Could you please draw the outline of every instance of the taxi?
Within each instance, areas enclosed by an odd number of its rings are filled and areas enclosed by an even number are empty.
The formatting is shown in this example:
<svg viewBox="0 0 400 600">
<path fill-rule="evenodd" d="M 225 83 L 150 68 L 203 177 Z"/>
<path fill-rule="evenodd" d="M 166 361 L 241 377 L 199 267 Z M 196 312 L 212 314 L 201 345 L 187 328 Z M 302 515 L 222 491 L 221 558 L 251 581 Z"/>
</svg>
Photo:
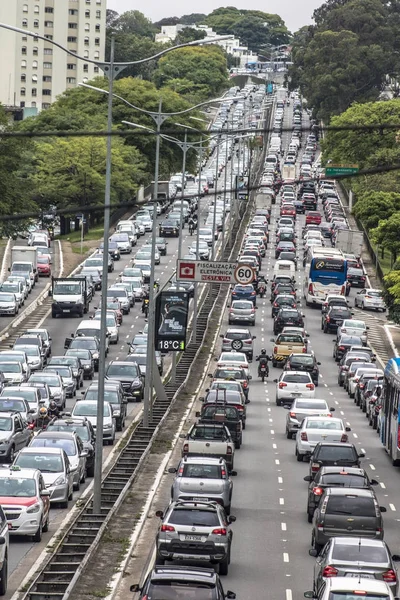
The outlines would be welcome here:
<svg viewBox="0 0 400 600">
<path fill-rule="evenodd" d="M 281 333 L 275 338 L 271 338 L 271 340 L 274 344 L 272 355 L 272 364 L 274 367 L 283 366 L 286 360 L 291 353 L 307 353 L 307 345 L 304 338 L 301 334 L 293 333 L 295 334 Z"/>
<path fill-rule="evenodd" d="M 45 482 L 40 471 L 36 469 L 25 469 L 18 466 L 12 466 L 8 469 L 0 469 L 0 503 L 7 518 L 10 536 L 30 536 L 34 542 L 40 542 L 42 538 L 42 532 L 47 532 L 49 525 L 50 497 L 50 491 L 46 490 Z"/>
</svg>

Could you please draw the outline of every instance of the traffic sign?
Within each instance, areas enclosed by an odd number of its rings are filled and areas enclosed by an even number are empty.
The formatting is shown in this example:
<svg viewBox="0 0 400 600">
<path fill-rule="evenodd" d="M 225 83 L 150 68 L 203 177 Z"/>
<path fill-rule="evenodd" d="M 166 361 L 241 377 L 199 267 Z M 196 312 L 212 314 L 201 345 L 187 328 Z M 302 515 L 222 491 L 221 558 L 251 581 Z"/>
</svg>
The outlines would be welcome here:
<svg viewBox="0 0 400 600">
<path fill-rule="evenodd" d="M 213 261 L 177 260 L 177 273 L 176 277 L 178 281 L 202 282 L 200 283 L 211 282 L 233 284 L 240 283 L 244 284 L 251 283 L 255 277 L 253 269 L 249 265 L 245 264 L 239 265 L 236 263 Z"/>
<path fill-rule="evenodd" d="M 334 177 L 340 175 L 349 175 L 356 174 L 359 170 L 359 166 L 354 164 L 348 164 L 350 165 L 342 164 L 331 164 L 325 168 L 325 175 L 329 177 Z"/>
<path fill-rule="evenodd" d="M 255 278 L 255 272 L 251 266 L 244 264 L 239 264 L 236 268 L 234 273 L 235 281 L 240 284 L 245 285 L 249 284 L 253 282 Z"/>
</svg>

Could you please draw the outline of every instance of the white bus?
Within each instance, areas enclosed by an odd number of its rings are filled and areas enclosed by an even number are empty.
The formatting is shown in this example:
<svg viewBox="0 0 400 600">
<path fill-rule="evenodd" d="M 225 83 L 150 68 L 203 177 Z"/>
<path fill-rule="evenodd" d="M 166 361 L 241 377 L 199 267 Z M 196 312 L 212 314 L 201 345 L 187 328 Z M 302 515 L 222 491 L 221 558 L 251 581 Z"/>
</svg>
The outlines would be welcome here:
<svg viewBox="0 0 400 600">
<path fill-rule="evenodd" d="M 316 305 L 322 305 L 327 295 L 332 294 L 345 295 L 347 274 L 347 262 L 342 253 L 338 248 L 314 247 L 309 248 L 306 259 L 303 293 L 307 306 Z"/>
</svg>

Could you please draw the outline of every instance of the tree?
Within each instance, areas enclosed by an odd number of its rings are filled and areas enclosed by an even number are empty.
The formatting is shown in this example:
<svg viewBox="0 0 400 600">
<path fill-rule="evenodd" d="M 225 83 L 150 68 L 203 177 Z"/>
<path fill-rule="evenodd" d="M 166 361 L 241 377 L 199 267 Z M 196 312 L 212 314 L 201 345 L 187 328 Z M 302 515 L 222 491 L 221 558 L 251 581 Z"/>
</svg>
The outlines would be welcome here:
<svg viewBox="0 0 400 600">
<path fill-rule="evenodd" d="M 174 45 L 184 44 L 192 41 L 204 39 L 206 36 L 206 32 L 203 30 L 197 30 L 190 27 L 186 27 L 180 31 L 174 41 Z"/>
<path fill-rule="evenodd" d="M 166 26 L 176 25 L 181 22 L 180 21 L 179 17 L 174 16 L 176 17 L 168 17 L 164 18 L 159 21 L 153 23 L 153 27 L 156 29 L 161 29 L 161 27 Z"/>
<path fill-rule="evenodd" d="M 395 262 L 400 251 L 400 238 L 399 234 L 400 228 L 400 212 L 395 212 L 387 219 L 380 221 L 378 226 L 374 229 L 371 230 L 371 235 L 374 242 L 382 248 L 388 249 L 391 254 L 393 262 Z"/>
<path fill-rule="evenodd" d="M 106 12 L 106 28 L 109 28 L 113 26 L 119 17 L 119 15 L 117 11 L 109 9 L 107 9 Z"/>
<path fill-rule="evenodd" d="M 256 52 L 266 44 L 268 44 L 270 38 L 268 30 L 264 23 L 266 23 L 260 18 L 249 15 L 245 15 L 238 20 L 233 26 L 232 28 L 234 35 L 238 37 L 241 41 L 247 45 L 250 50 Z"/>
<path fill-rule="evenodd" d="M 380 221 L 391 216 L 391 215 L 400 210 L 400 194 L 396 193 L 380 192 L 367 192 L 358 198 L 353 211 L 356 217 L 360 219 L 368 230 L 378 227 Z"/>
<path fill-rule="evenodd" d="M 167 45 L 157 43 L 148 37 L 130 33 L 118 33 L 115 38 L 115 62 L 128 62 L 140 60 L 154 55 L 162 50 Z M 141 77 L 145 79 L 150 80 L 156 67 L 156 61 L 152 61 L 128 67 L 121 72 L 118 78 L 131 77 Z M 110 59 L 111 38 L 109 34 L 106 39 L 106 60 Z"/>
<path fill-rule="evenodd" d="M 137 10 L 132 10 L 130 11 L 126 11 L 113 21 L 112 26 L 113 31 L 120 33 L 124 33 L 137 35 L 147 37 L 154 39 L 155 29 L 152 23 L 144 14 Z"/>
<path fill-rule="evenodd" d="M 206 18 L 206 14 L 200 13 L 190 13 L 192 14 L 184 15 L 179 19 L 179 23 L 189 25 L 200 24 L 205 22 Z"/>
<path fill-rule="evenodd" d="M 183 48 L 177 51 L 173 51 L 161 58 L 158 62 L 158 67 L 154 74 L 154 80 L 158 87 L 168 86 L 170 81 L 174 79 L 184 78 L 193 82 L 194 89 L 199 86 L 203 86 L 204 93 L 195 94 L 198 101 L 217 96 L 219 93 L 229 85 L 226 58 L 224 52 L 220 47 L 215 45 L 203 47 L 189 47 Z"/>
</svg>

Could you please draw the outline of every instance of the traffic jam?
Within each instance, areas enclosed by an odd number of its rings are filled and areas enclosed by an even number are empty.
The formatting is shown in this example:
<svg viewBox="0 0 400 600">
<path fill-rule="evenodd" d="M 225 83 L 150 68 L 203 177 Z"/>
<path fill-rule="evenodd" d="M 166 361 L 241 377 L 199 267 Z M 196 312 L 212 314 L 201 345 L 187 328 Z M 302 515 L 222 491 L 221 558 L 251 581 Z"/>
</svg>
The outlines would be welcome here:
<svg viewBox="0 0 400 600">
<path fill-rule="evenodd" d="M 129 588 L 141 598 L 187 598 L 191 591 L 198 598 L 233 598 L 265 595 L 266 579 L 259 574 L 265 569 L 274 575 L 273 581 L 267 578 L 271 597 L 302 598 L 332 599 L 364 597 L 394 599 L 398 593 L 397 554 L 391 552 L 388 541 L 397 543 L 396 508 L 388 499 L 387 488 L 373 463 L 377 461 L 385 474 L 398 464 L 398 404 L 384 399 L 392 385 L 391 396 L 398 398 L 398 359 L 391 359 L 385 370 L 369 342 L 371 323 L 386 311 L 381 290 L 371 288 L 362 264 L 360 236 L 350 230 L 336 183 L 322 176 L 317 138 L 298 94 L 277 89 L 273 125 L 261 180 L 237 262 L 242 268 L 249 266 L 255 275 L 254 282 L 232 284 L 208 375 L 180 446 L 180 456 L 168 469 L 165 497 L 158 499 L 155 515 L 158 520 L 153 563 L 143 579 Z M 357 434 L 347 419 L 357 420 Z M 380 456 L 384 445 L 389 455 Z M 360 421 L 356 407 L 366 419 Z M 381 437 L 371 437 L 375 429 Z M 253 570 L 251 581 L 245 575 Z"/>
</svg>

